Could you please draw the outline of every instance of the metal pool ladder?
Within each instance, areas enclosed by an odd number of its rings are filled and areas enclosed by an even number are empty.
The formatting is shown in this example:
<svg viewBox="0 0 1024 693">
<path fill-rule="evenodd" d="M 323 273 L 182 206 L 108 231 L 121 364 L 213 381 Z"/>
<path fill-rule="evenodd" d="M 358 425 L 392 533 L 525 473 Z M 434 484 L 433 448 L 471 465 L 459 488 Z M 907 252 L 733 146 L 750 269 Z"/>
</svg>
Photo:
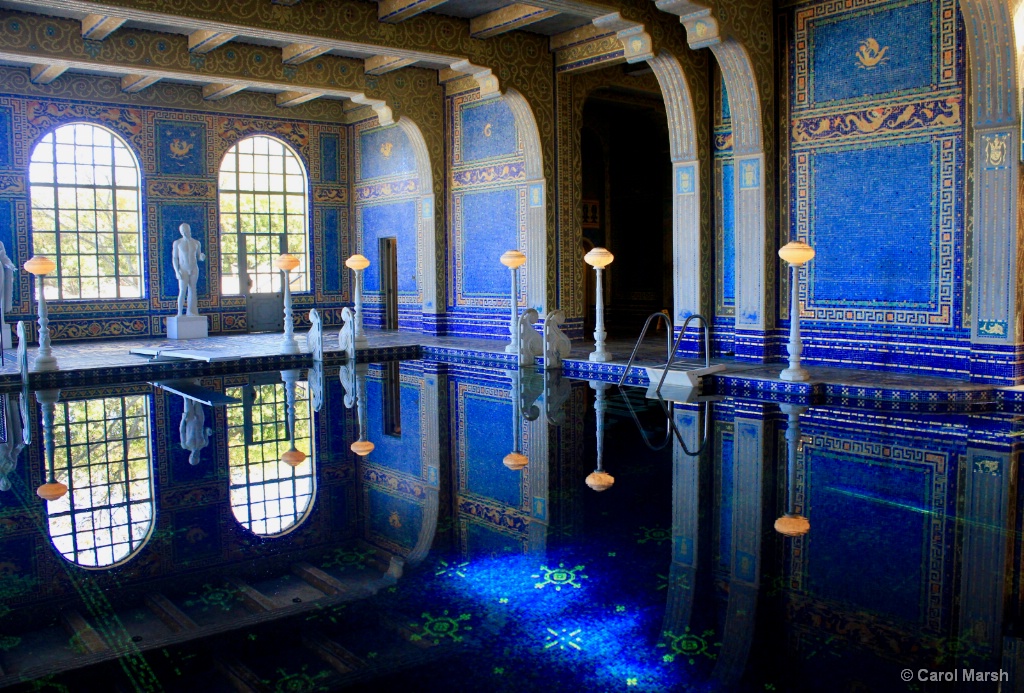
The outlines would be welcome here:
<svg viewBox="0 0 1024 693">
<path fill-rule="evenodd" d="M 662 389 L 667 379 L 670 387 L 681 390 L 690 390 L 698 385 L 701 376 L 726 370 L 725 364 L 710 365 L 710 325 L 704 317 L 698 314 L 693 314 L 686 318 L 679 333 L 673 343 L 672 337 L 674 329 L 671 319 L 665 313 L 657 312 L 649 316 L 633 350 L 618 384 L 621 388 L 627 376 L 631 366 L 653 320 L 664 319 L 667 325 L 667 359 L 664 366 L 645 366 L 649 381 L 653 388 L 655 377 L 659 380 L 652 393 L 660 398 Z M 704 366 L 685 370 L 671 370 L 676 354 L 689 322 L 696 319 L 704 325 L 705 361 Z M 653 396 L 649 387 L 648 396 Z M 671 371 L 672 377 L 668 378 Z"/>
</svg>

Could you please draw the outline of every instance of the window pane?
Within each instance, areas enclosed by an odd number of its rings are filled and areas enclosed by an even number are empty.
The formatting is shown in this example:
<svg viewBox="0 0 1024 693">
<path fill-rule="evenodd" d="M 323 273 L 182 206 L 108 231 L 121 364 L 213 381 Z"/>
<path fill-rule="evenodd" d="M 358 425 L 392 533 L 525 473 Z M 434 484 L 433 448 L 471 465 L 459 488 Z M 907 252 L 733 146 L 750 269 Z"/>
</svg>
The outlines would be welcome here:
<svg viewBox="0 0 1024 693">
<path fill-rule="evenodd" d="M 33 253 L 53 255 L 59 270 L 45 284 L 46 297 L 56 299 L 141 297 L 141 250 L 139 222 L 139 172 L 134 156 L 120 138 L 102 127 L 86 123 L 64 125 L 43 138 L 33 151 L 29 167 L 31 188 Z M 131 272 L 120 272 L 121 267 L 133 268 Z M 111 189 L 116 179 L 118 190 Z"/>
<path fill-rule="evenodd" d="M 307 266 L 305 235 L 308 224 L 307 182 L 301 163 L 293 151 L 283 142 L 266 136 L 255 136 L 240 141 L 224 157 L 219 175 L 220 191 L 219 195 L 222 263 L 222 292 L 226 294 L 238 292 L 239 282 L 237 268 L 239 264 L 237 234 L 247 238 L 248 258 L 247 265 L 256 292 L 277 290 L 281 279 L 273 262 L 284 247 L 300 250 L 302 267 Z M 301 271 L 292 274 L 292 285 L 296 291 L 309 291 L 308 273 Z"/>
</svg>

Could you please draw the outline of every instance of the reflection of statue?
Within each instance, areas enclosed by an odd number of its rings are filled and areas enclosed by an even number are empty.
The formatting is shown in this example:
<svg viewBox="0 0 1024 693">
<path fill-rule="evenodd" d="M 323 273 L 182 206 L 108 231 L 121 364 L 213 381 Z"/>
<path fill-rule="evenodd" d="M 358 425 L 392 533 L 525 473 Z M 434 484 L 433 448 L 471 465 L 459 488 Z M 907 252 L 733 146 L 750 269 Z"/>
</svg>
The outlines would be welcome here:
<svg viewBox="0 0 1024 693">
<path fill-rule="evenodd" d="M 187 316 L 198 316 L 196 308 L 197 296 L 197 284 L 199 273 L 198 262 L 205 261 L 205 255 L 202 251 L 200 241 L 192 238 L 190 225 L 184 222 L 179 228 L 182 238 L 175 241 L 172 246 L 172 264 L 179 283 L 179 292 L 177 306 L 177 316 L 182 316 L 187 294 Z"/>
<path fill-rule="evenodd" d="M 18 268 L 7 255 L 4 244 L 0 241 L 0 266 L 3 272 L 3 280 L 0 284 L 0 290 L 2 294 L 0 298 L 0 325 L 2 325 L 2 348 L 10 348 L 12 344 L 10 328 L 6 322 L 6 317 L 12 309 L 14 275 Z"/>
<path fill-rule="evenodd" d="M 0 444 L 0 490 L 5 491 L 11 489 L 10 475 L 15 471 L 20 453 L 27 443 L 25 436 L 26 419 L 22 419 L 21 398 L 16 401 L 13 394 L 0 395 L 2 402 L 0 406 L 0 413 L 4 418 L 5 438 Z"/>
<path fill-rule="evenodd" d="M 212 429 L 205 426 L 205 414 L 202 403 L 188 397 L 183 397 L 184 408 L 179 429 L 181 447 L 190 452 L 189 464 L 195 466 L 200 462 L 200 451 L 208 445 Z"/>
</svg>

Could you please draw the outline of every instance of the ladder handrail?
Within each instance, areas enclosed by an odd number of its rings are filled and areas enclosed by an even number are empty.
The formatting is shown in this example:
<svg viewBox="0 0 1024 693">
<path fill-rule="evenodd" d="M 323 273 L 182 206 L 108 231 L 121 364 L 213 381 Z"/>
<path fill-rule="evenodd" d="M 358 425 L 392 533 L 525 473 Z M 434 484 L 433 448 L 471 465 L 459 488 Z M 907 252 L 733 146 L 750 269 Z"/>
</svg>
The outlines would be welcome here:
<svg viewBox="0 0 1024 693">
<path fill-rule="evenodd" d="M 650 315 L 646 321 L 644 327 L 627 363 L 624 371 L 617 385 L 618 387 L 622 386 L 629 372 L 630 367 L 643 340 L 650 326 L 651 321 L 658 318 L 666 320 L 667 326 L 667 340 L 666 345 L 669 350 L 668 354 L 671 354 L 673 326 L 671 319 L 667 314 L 659 311 Z"/>
<path fill-rule="evenodd" d="M 676 352 L 685 333 L 688 324 L 692 319 L 697 319 L 704 325 L 705 335 L 705 368 L 710 367 L 710 327 L 707 321 L 702 315 L 694 313 L 685 319 L 679 334 L 670 350 L 668 359 L 666 363 L 656 391 L 660 396 L 660 391 L 672 363 L 674 361 Z"/>
</svg>

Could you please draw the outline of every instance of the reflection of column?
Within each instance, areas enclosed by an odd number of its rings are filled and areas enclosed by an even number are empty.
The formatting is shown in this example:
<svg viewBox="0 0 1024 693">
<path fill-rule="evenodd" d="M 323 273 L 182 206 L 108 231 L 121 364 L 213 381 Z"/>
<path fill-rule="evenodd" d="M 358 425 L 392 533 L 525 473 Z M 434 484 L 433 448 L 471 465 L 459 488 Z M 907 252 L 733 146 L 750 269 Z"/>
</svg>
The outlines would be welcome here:
<svg viewBox="0 0 1024 693">
<path fill-rule="evenodd" d="M 1008 563 L 1007 543 L 1012 535 L 1011 499 L 1015 496 L 1015 485 L 1017 445 L 992 443 L 990 431 L 984 439 L 975 441 L 973 433 L 967 447 L 963 516 L 960 524 L 963 532 L 959 605 L 959 650 L 970 654 L 973 659 L 958 658 L 957 666 L 989 669 L 994 667 L 997 652 L 992 651 L 993 645 L 1000 643 L 1004 630 L 1004 613 L 1008 572 L 1012 569 Z M 965 691 L 972 684 L 964 684 Z"/>
<path fill-rule="evenodd" d="M 282 456 L 282 462 L 292 467 L 296 467 L 306 460 L 307 455 L 303 452 L 296 449 L 295 440 L 295 419 L 296 385 L 300 372 L 298 369 L 281 370 L 281 375 L 284 386 L 286 398 L 286 409 L 287 423 L 290 447 Z"/>
<path fill-rule="evenodd" d="M 598 381 L 590 381 L 590 387 L 595 390 L 596 443 L 596 469 L 586 477 L 586 484 L 592 489 L 599 492 L 611 488 L 615 481 L 614 477 L 603 470 L 603 451 L 605 420 L 605 415 L 607 408 L 606 391 L 612 384 Z"/>
<path fill-rule="evenodd" d="M 20 406 L 20 399 L 15 399 L 16 395 L 9 393 L 4 395 L 0 395 L 3 399 L 3 411 L 6 440 L 0 444 L 0 491 L 6 491 L 10 489 L 10 482 L 9 475 L 15 471 L 20 453 L 27 443 L 24 437 L 24 429 Z"/>
<path fill-rule="evenodd" d="M 55 480 L 54 459 L 54 427 L 55 405 L 60 395 L 60 389 L 38 390 L 35 395 L 40 404 L 42 412 L 42 420 L 44 445 L 47 469 L 47 482 L 37 487 L 37 495 L 45 500 L 50 501 L 56 500 L 64 496 L 68 490 L 68 486 Z"/>
<path fill-rule="evenodd" d="M 732 555 L 730 561 L 731 571 L 725 621 L 721 638 L 722 646 L 712 675 L 716 690 L 729 689 L 737 684 L 746 666 L 753 637 L 759 583 L 764 453 L 764 421 L 753 412 L 734 418 L 733 499 L 731 536 Z"/>
<path fill-rule="evenodd" d="M 682 445 L 673 445 L 672 508 L 672 561 L 670 567 L 666 611 L 662 631 L 676 637 L 685 633 L 690 626 L 696 587 L 700 505 L 700 457 L 689 455 Z M 698 410 L 693 406 L 677 405 L 673 411 L 674 423 L 684 440 L 695 439 L 699 441 L 701 434 Z"/>
<path fill-rule="evenodd" d="M 796 507 L 796 488 L 798 457 L 800 445 L 800 429 L 799 416 L 808 409 L 802 406 L 783 404 L 779 408 L 788 415 L 788 425 L 786 433 L 787 449 L 787 509 L 785 514 L 776 520 L 774 526 L 776 531 L 785 536 L 794 537 L 801 536 L 807 533 L 810 528 L 809 520 L 800 514 L 801 508 Z"/>
<path fill-rule="evenodd" d="M 356 405 L 359 436 L 358 440 L 350 445 L 350 449 L 356 454 L 364 457 L 370 454 L 376 446 L 364 438 L 367 426 L 365 417 L 366 379 L 368 364 L 363 363 L 354 365 L 356 397 Z"/>
<path fill-rule="evenodd" d="M 440 409 L 441 395 L 438 381 L 443 381 L 443 376 L 424 370 L 424 384 L 420 399 L 420 434 L 422 439 L 420 446 L 424 456 L 422 467 L 425 471 L 423 518 L 416 544 L 405 560 L 409 565 L 415 565 L 425 557 L 434 543 L 438 520 L 439 508 L 441 424 Z"/>
</svg>

